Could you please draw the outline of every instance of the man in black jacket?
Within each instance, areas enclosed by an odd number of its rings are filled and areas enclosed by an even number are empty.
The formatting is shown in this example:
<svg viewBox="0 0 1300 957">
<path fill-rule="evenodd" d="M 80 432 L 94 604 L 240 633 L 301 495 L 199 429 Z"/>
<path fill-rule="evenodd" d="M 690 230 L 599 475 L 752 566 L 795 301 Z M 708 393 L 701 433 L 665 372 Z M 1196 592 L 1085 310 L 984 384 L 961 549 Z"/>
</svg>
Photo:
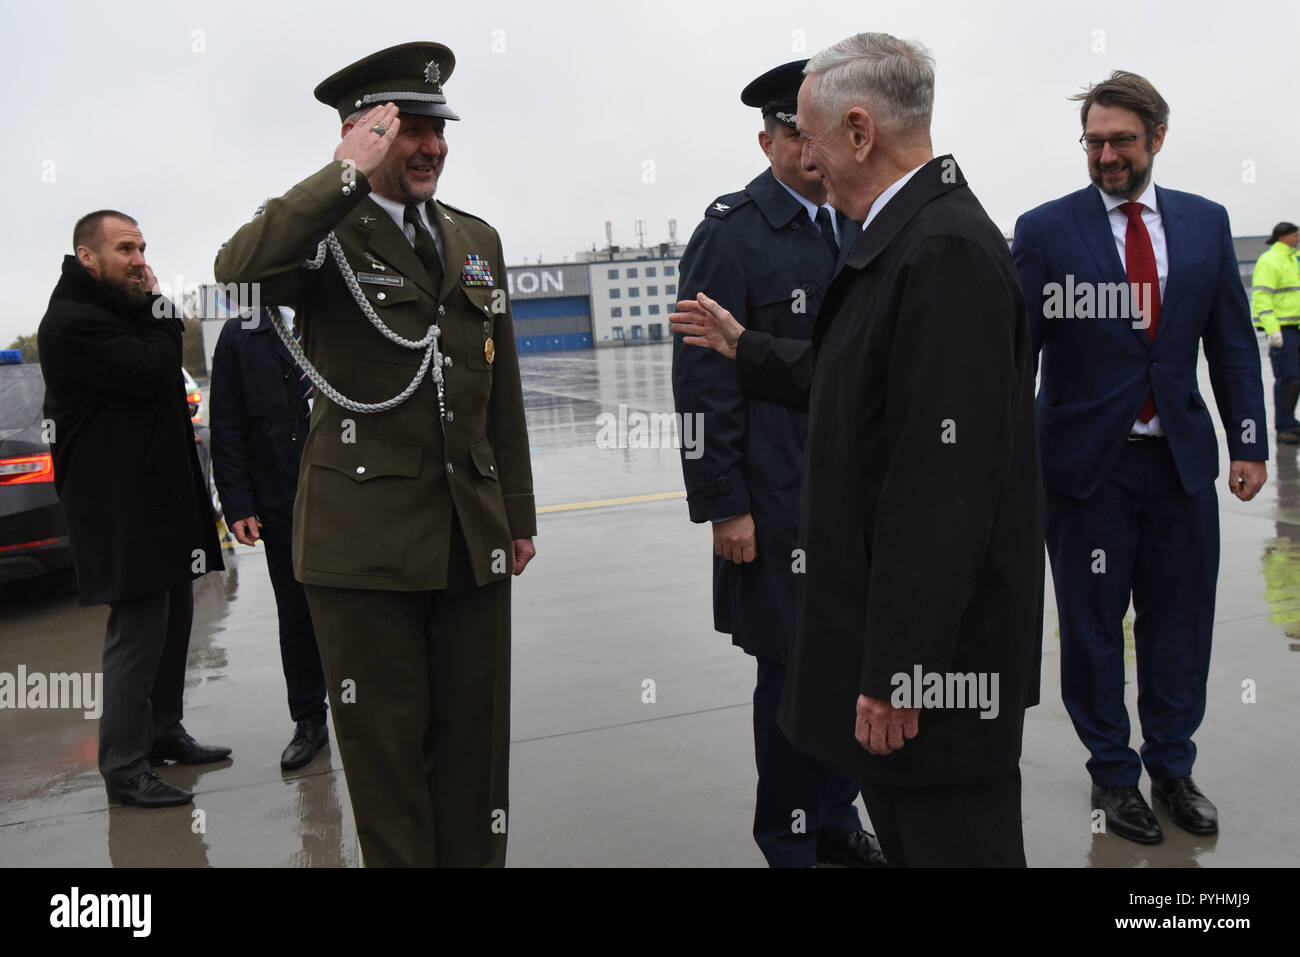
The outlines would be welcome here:
<svg viewBox="0 0 1300 957">
<path fill-rule="evenodd" d="M 144 258 L 145 243 L 135 220 L 119 212 L 104 210 L 83 216 L 74 229 L 74 255 L 65 257 L 61 275 L 37 334 L 46 388 L 45 414 L 53 426 L 52 450 L 56 489 L 65 508 L 82 605 L 110 604 L 103 662 L 105 704 L 100 722 L 99 763 L 110 801 L 154 808 L 189 803 L 193 795 L 162 780 L 150 767 L 171 760 L 191 765 L 226 759 L 231 749 L 199 745 L 182 727 L 184 679 L 192 616 L 192 579 L 223 566 L 210 500 L 199 464 L 181 374 L 182 324 L 173 304 L 155 293 L 156 281 Z"/>
<path fill-rule="evenodd" d="M 281 655 L 294 734 L 279 760 L 284 771 L 304 767 L 328 741 L 326 686 L 305 592 L 294 576 L 292 560 L 292 517 L 302 449 L 309 427 L 311 385 L 271 325 L 271 308 L 265 308 L 249 322 L 231 317 L 222 328 L 214 354 L 210 396 L 212 453 L 214 476 L 226 516 L 235 517 L 229 526 L 239 542 L 251 546 L 262 540 L 278 612 Z"/>
<path fill-rule="evenodd" d="M 808 867 L 820 862 L 872 867 L 883 863 L 874 836 L 863 830 L 854 802 L 859 790 L 857 779 L 793 749 L 775 720 L 797 613 L 799 575 L 792 569 L 807 421 L 804 413 L 745 398 L 726 360 L 710 351 L 688 347 L 675 336 L 672 374 L 676 411 L 699 417 L 698 435 L 706 436 L 700 456 L 682 448 L 682 462 L 691 521 L 712 523 L 714 551 L 714 626 L 756 660 L 753 724 L 758 777 L 752 835 L 773 867 Z M 858 225 L 829 208 L 821 176 L 800 169 L 801 142 L 796 131 L 795 102 L 806 60 L 795 60 L 768 71 L 744 87 L 740 101 L 761 110 L 764 127 L 756 137 L 770 165 L 743 190 L 725 194 L 709 205 L 683 256 L 679 267 L 681 299 L 703 290 L 742 317 L 747 327 L 786 338 L 807 340 L 841 250 L 858 236 Z"/>
<path fill-rule="evenodd" d="M 952 156 L 933 157 L 929 128 L 934 83 L 933 62 L 923 47 L 882 34 L 860 34 L 812 57 L 797 101 L 804 167 L 823 174 L 831 203 L 864 227 L 828 292 L 808 345 L 745 329 L 705 294 L 671 318 L 688 344 L 707 345 L 736 358 L 741 387 L 754 397 L 810 411 L 800 530 L 807 572 L 800 625 L 778 716 L 794 746 L 857 773 L 872 822 L 889 862 L 903 866 L 1024 866 L 1019 763 L 1025 709 L 1038 701 L 1044 564 L 1041 484 L 1033 405 L 1034 366 L 1019 281 L 1004 239 L 972 194 Z"/>
</svg>

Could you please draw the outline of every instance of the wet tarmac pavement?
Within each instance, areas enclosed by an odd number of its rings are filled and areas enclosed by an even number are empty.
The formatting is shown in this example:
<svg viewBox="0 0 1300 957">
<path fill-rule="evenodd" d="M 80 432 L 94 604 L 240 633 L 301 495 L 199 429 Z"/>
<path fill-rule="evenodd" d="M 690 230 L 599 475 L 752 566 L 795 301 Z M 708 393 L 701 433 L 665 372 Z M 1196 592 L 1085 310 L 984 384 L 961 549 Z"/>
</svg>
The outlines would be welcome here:
<svg viewBox="0 0 1300 957">
<path fill-rule="evenodd" d="M 622 404 L 632 413 L 671 411 L 669 346 L 530 355 L 521 360 L 539 509 L 538 556 L 514 586 L 510 866 L 764 866 L 750 835 L 754 781 L 751 710 L 755 662 L 711 630 L 711 535 L 688 521 L 676 448 L 599 448 Z M 274 601 L 261 549 L 227 552 L 228 569 L 197 581 L 185 705 L 185 727 L 202 742 L 232 746 L 233 759 L 214 766 L 161 768 L 164 778 L 196 792 L 195 806 L 167 810 L 109 809 L 95 764 L 98 723 L 74 709 L 0 709 L 0 866 L 358 866 L 355 828 L 339 757 L 329 748 L 299 772 L 281 773 L 277 759 L 292 733 L 279 658 Z M 1269 464 L 1269 481 L 1254 503 L 1239 503 L 1219 484 L 1222 554 L 1207 716 L 1197 737 L 1196 781 L 1220 808 L 1221 834 L 1201 839 L 1180 830 L 1158 809 L 1166 841 L 1150 848 L 1091 832 L 1086 756 L 1060 703 L 1056 617 L 1048 574 L 1041 704 L 1027 716 L 1022 766 L 1025 845 L 1030 866 L 1086 867 L 1294 866 L 1300 859 L 1300 820 L 1291 791 L 1298 779 L 1296 736 L 1300 720 L 1300 480 L 1295 447 L 1283 447 Z M 0 672 L 96 672 L 99 666 L 107 608 L 80 608 L 66 579 L 0 589 Z M 1134 658 L 1129 650 L 1127 699 L 1136 726 Z M 1202 392 L 1212 395 L 1202 362 Z"/>
</svg>

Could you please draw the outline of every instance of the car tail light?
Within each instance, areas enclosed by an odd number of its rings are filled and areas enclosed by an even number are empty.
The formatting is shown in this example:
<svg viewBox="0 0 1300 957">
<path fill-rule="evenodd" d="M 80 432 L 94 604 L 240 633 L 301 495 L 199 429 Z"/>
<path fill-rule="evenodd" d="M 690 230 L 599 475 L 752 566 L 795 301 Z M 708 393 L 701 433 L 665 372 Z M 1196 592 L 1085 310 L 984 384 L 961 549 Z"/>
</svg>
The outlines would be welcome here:
<svg viewBox="0 0 1300 957">
<path fill-rule="evenodd" d="M 11 545 L 0 547 L 0 553 L 8 552 L 23 549 L 42 547 L 48 545 L 58 542 L 58 538 L 45 539 Z"/>
<path fill-rule="evenodd" d="M 19 484 L 53 482 L 54 474 L 51 453 L 45 453 L 37 455 L 14 457 L 0 459 L 0 484 Z"/>
<path fill-rule="evenodd" d="M 197 425 L 202 423 L 200 412 L 202 400 L 202 392 L 196 391 L 186 395 L 186 400 L 188 404 L 192 422 Z"/>
</svg>

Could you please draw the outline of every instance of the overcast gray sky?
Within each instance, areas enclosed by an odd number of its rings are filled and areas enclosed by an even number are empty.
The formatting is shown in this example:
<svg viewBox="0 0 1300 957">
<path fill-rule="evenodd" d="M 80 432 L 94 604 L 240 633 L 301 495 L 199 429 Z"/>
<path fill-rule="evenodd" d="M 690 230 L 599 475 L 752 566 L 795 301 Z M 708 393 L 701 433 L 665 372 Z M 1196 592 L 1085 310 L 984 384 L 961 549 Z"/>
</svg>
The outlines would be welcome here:
<svg viewBox="0 0 1300 957">
<path fill-rule="evenodd" d="M 933 145 L 956 156 L 977 196 L 1004 231 L 1028 208 L 1087 184 L 1076 106 L 1066 97 L 1119 67 L 1147 75 L 1171 105 L 1170 133 L 1155 166 L 1158 184 L 1205 195 L 1227 206 L 1235 235 L 1266 233 L 1278 219 L 1300 220 L 1300 121 L 1294 67 L 1300 36 L 1300 6 L 1285 2 L 966 2 L 881 3 L 678 0 L 614 3 L 591 0 L 461 3 L 270 0 L 211 3 L 56 3 L 30 8 L 5 0 L 0 19 L 8 171 L 3 189 L 9 230 L 0 259 L 0 345 L 37 328 L 79 215 L 102 206 L 122 209 L 140 220 L 151 264 L 162 281 L 210 282 L 214 252 L 266 197 L 282 193 L 330 160 L 339 133 L 338 115 L 311 97 L 318 81 L 365 54 L 401 42 L 436 39 L 455 50 L 458 66 L 444 89 L 463 122 L 448 124 L 448 161 L 437 196 L 490 221 L 501 232 L 508 262 L 558 261 L 604 240 L 604 220 L 613 220 L 615 243 L 633 245 L 635 219 L 646 220 L 648 243 L 666 240 L 671 216 L 684 242 L 715 195 L 739 189 L 765 165 L 755 141 L 759 114 L 739 104 L 739 89 L 764 70 L 868 29 L 925 42 L 938 61 Z"/>
</svg>

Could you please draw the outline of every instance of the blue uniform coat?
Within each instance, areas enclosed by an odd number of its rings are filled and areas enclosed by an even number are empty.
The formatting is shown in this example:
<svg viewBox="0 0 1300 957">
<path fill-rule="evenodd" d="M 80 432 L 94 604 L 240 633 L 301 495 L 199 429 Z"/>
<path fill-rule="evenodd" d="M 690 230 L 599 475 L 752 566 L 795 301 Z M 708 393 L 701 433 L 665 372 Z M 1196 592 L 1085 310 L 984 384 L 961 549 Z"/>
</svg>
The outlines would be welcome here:
<svg viewBox="0 0 1300 957">
<path fill-rule="evenodd" d="M 229 319 L 222 328 L 214 354 L 210 393 L 212 460 L 215 479 L 227 519 L 232 522 L 255 515 L 262 521 L 261 536 L 286 546 L 291 544 L 293 508 L 303 446 L 309 429 L 309 411 L 302 374 L 272 326 L 265 308 L 252 328 L 244 328 L 240 318 Z"/>
<path fill-rule="evenodd" d="M 772 404 L 744 398 L 732 363 L 711 351 L 685 345 L 679 335 L 674 340 L 673 389 L 678 413 L 703 415 L 702 456 L 692 459 L 683 448 L 683 468 L 691 520 L 701 524 L 752 513 L 756 530 L 758 560 L 742 565 L 714 556 L 714 620 L 716 631 L 731 634 L 734 643 L 753 655 L 784 661 L 795 630 L 799 577 L 792 569 L 798 529 L 798 507 L 808 415 Z M 681 260 L 679 299 L 693 299 L 700 291 L 721 303 L 747 328 L 788 339 L 807 340 L 836 265 L 815 224 L 769 169 L 754 179 L 744 190 L 719 197 L 706 211 Z M 841 218 L 841 248 L 849 248 L 859 232 L 855 223 Z"/>
</svg>

